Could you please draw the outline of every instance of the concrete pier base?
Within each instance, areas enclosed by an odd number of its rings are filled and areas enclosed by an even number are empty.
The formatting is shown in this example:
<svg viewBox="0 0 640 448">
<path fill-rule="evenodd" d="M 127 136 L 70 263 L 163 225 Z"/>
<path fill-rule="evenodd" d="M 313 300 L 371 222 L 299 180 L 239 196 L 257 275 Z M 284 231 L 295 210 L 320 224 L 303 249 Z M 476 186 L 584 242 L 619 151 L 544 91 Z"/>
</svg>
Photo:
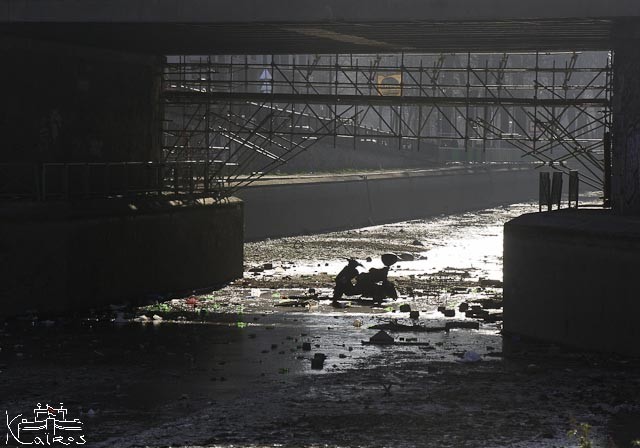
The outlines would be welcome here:
<svg viewBox="0 0 640 448">
<path fill-rule="evenodd" d="M 640 217 L 617 216 L 606 210 L 564 210 L 555 212 L 527 214 L 506 223 L 504 235 L 504 332 L 590 350 L 614 352 L 630 355 L 640 355 L 640 297 L 638 279 L 640 268 Z"/>
<path fill-rule="evenodd" d="M 0 207 L 0 271 L 2 275 L 2 287 L 0 291 L 0 315 L 13 315 L 32 310 L 42 313 L 67 313 L 121 302 L 142 303 L 155 297 L 215 286 L 242 276 L 243 268 L 243 202 L 232 198 L 221 202 L 202 200 L 197 204 L 170 200 L 111 200 L 56 203 L 22 203 Z"/>
</svg>

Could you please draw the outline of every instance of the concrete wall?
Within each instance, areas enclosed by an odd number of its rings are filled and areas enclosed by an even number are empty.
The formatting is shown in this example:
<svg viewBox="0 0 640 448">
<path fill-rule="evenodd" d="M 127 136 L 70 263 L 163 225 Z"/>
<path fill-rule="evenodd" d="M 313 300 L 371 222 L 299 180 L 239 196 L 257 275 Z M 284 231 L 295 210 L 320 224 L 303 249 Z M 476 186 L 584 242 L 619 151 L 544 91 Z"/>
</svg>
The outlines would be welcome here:
<svg viewBox="0 0 640 448">
<path fill-rule="evenodd" d="M 23 204 L 2 208 L 0 219 L 0 271 L 2 275 L 0 294 L 0 315 L 12 315 L 32 309 L 41 312 L 67 312 L 95 307 L 125 300 L 140 303 L 152 296 L 181 292 L 218 285 L 243 275 L 243 210 L 241 200 L 231 199 L 225 202 L 192 205 L 162 202 L 145 202 L 137 203 L 108 201 L 79 203 Z"/>
<path fill-rule="evenodd" d="M 638 320 L 640 313 L 637 278 L 640 267 L 640 218 L 611 216 L 609 211 L 577 211 L 564 210 L 557 212 L 530 214 L 514 219 L 505 225 L 504 242 L 504 331 L 536 339 L 560 343 L 580 348 L 634 355 L 640 355 L 640 326 Z"/>
<path fill-rule="evenodd" d="M 395 142 L 387 145 L 365 142 L 359 142 L 357 148 L 353 148 L 352 144 L 341 143 L 335 147 L 326 139 L 314 144 L 277 169 L 278 174 L 289 173 L 337 172 L 344 171 L 347 166 L 351 172 L 358 170 L 388 170 L 411 169 L 425 169 L 429 167 L 437 167 L 454 162 L 470 163 L 495 162 L 506 162 L 517 163 L 525 161 L 536 163 L 538 161 L 530 157 L 523 157 L 522 153 L 511 148 L 488 148 L 484 150 L 479 147 L 464 148 L 464 142 L 459 142 L 459 147 L 438 147 L 432 144 L 424 143 L 418 152 L 414 143 L 414 148 L 398 150 Z M 256 160 L 246 171 L 260 171 L 264 165 L 263 160 Z"/>
<path fill-rule="evenodd" d="M 537 170 L 520 168 L 461 167 L 452 169 L 437 169 L 418 172 L 401 172 L 394 174 L 369 175 L 321 176 L 294 181 L 285 179 L 248 188 L 238 194 L 245 202 L 245 238 L 250 240 L 351 228 L 477 209 L 535 198 L 537 194 Z"/>
</svg>

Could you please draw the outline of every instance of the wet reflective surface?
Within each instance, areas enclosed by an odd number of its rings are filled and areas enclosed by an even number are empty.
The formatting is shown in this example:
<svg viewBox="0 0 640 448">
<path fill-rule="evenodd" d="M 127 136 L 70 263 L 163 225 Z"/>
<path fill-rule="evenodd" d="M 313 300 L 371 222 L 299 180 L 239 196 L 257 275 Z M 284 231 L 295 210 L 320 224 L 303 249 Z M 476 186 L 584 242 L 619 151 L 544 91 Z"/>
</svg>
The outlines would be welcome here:
<svg viewBox="0 0 640 448">
<path fill-rule="evenodd" d="M 219 291 L 164 302 L 137 309 L 119 307 L 73 318 L 45 320 L 36 316 L 0 323 L 0 408 L 11 418 L 18 414 L 30 415 L 36 403 L 65 404 L 71 417 L 83 421 L 88 446 L 368 446 L 499 447 L 578 446 L 578 441 L 566 433 L 581 424 L 588 424 L 596 446 L 630 446 L 632 439 L 640 438 L 640 364 L 624 357 L 571 352 L 555 346 L 533 344 L 500 336 L 502 224 L 513 216 L 538 209 L 529 203 L 483 211 L 314 236 L 290 238 L 246 244 L 246 277 Z M 351 256 L 357 258 L 366 268 L 381 267 L 380 255 L 388 251 L 407 255 L 389 273 L 401 296 L 376 307 L 369 303 L 341 301 L 343 308 L 334 308 L 329 300 L 333 278 Z M 373 325 L 392 325 L 395 345 L 381 346 L 365 344 L 378 330 Z M 477 323 L 478 329 L 443 329 L 448 322 Z M 319 352 L 327 356 L 322 370 L 311 369 L 311 360 Z M 471 318 L 458 307 L 463 303 L 487 313 Z M 402 304 L 420 312 L 416 320 L 400 310 Z M 453 312 L 453 317 L 444 317 L 441 306 Z M 5 444 L 4 426 L 0 445 Z"/>
</svg>

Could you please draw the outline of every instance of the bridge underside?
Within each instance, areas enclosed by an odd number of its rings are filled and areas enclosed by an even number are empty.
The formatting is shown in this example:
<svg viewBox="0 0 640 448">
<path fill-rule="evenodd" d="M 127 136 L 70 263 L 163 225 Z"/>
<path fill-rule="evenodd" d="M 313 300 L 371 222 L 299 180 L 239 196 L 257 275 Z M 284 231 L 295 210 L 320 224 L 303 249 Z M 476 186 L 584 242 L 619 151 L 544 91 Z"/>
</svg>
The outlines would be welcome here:
<svg viewBox="0 0 640 448">
<path fill-rule="evenodd" d="M 640 19 L 636 0 L 618 0 L 607 2 L 599 0 L 458 0 L 454 1 L 432 0 L 236 0 L 232 2 L 218 2 L 207 0 L 55 0 L 0 0 L 0 33 L 159 54 L 287 54 L 397 52 L 441 52 L 551 50 L 610 50 L 616 38 L 639 34 L 633 22 Z"/>
<path fill-rule="evenodd" d="M 216 2 L 209 0 L 58 0 L 54 1 L 0 0 L 0 51 L 6 66 L 0 80 L 9 89 L 0 121 L 7 149 L 0 155 L 5 161 L 47 165 L 58 153 L 64 162 L 75 160 L 83 165 L 79 172 L 63 166 L 60 201 L 69 204 L 69 185 L 84 185 L 83 198 L 91 194 L 90 179 L 107 179 L 114 159 L 136 161 L 143 155 L 159 161 L 164 107 L 179 109 L 191 93 L 187 87 L 162 97 L 159 79 L 163 67 L 156 55 L 359 54 L 616 50 L 612 107 L 614 212 L 626 215 L 621 226 L 637 225 L 632 215 L 640 215 L 640 84 L 638 80 L 640 28 L 637 0 L 540 0 L 533 2 L 506 0 L 365 0 L 291 0 Z M 93 218 L 79 230 L 70 226 L 77 213 L 35 228 L 23 225 L 13 210 L 3 205 L 9 217 L 1 222 L 5 271 L 24 275 L 0 296 L 0 304 L 13 302 L 20 296 L 27 307 L 36 298 L 74 296 L 62 286 L 81 277 L 90 285 L 107 285 L 122 274 L 122 260 L 129 260 L 133 300 L 150 291 L 142 286 L 156 285 L 165 272 L 194 271 L 194 277 L 176 276 L 176 283 L 164 282 L 163 290 L 202 286 L 239 275 L 242 269 L 241 207 L 218 211 L 175 207 L 149 216 L 128 211 L 115 221 L 104 207 L 106 218 L 96 225 Z M 595 309 L 609 291 L 608 280 L 617 281 L 616 298 L 622 304 L 634 304 L 634 279 L 628 268 L 640 244 L 613 243 L 597 222 L 593 230 L 599 232 L 602 249 L 585 249 L 592 235 L 567 241 L 572 228 L 551 229 L 546 224 L 535 229 L 541 237 L 516 232 L 517 226 L 508 227 L 505 260 L 505 314 L 510 332 L 578 344 L 599 316 L 573 313 L 572 305 Z M 420 112 L 435 108 L 442 128 L 457 130 L 465 148 L 472 148 L 475 134 L 486 135 L 520 122 L 533 123 L 507 133 L 514 139 L 532 132 L 535 152 L 543 127 L 551 143 L 568 124 L 558 121 L 573 83 L 568 77 L 561 90 L 552 89 L 546 101 L 540 92 L 545 80 L 513 74 L 512 86 L 534 86 L 531 104 L 514 93 L 512 99 L 496 101 L 489 92 L 506 92 L 502 78 L 490 83 L 489 66 L 473 68 L 469 58 L 464 66 L 451 68 L 456 89 L 464 93 L 463 101 L 450 94 L 422 95 L 413 118 L 384 103 L 390 115 L 387 133 L 402 143 L 408 123 L 429 121 Z M 288 151 L 303 146 L 315 136 L 293 134 L 326 122 L 317 108 L 296 109 L 273 101 L 291 102 L 296 89 L 279 93 L 272 59 L 267 74 L 252 92 L 230 88 L 225 92 L 197 89 L 199 99 L 191 108 L 193 117 L 204 117 L 200 129 L 189 123 L 181 128 L 184 135 L 202 135 L 209 150 L 211 123 L 203 112 L 214 98 L 229 105 L 219 119 L 220 127 L 242 136 L 220 150 L 257 141 L 254 152 L 262 151 L 264 123 L 270 123 L 267 137 Z M 126 206 L 134 177 L 170 179 L 176 191 L 181 191 L 179 166 L 142 166 L 134 174 L 126 164 L 118 178 L 125 187 L 114 189 L 113 180 L 100 191 L 122 195 Z M 598 287 L 581 290 L 580 303 L 562 295 L 573 283 L 553 269 L 587 259 L 571 271 L 582 285 L 602 275 L 598 267 L 603 252 L 609 267 Z M 568 308 L 550 329 L 529 329 L 529 316 L 535 316 L 540 296 Z M 627 336 L 621 307 L 606 315 L 608 340 L 589 347 L 610 350 Z M 54 243 L 44 259 L 47 266 L 55 266 L 58 253 L 68 254 L 69 265 L 59 272 L 42 266 L 38 257 L 25 258 L 23 241 Z M 180 242 L 180 229 L 205 249 L 189 248 L 179 256 L 156 256 L 152 248 L 169 241 Z M 591 115 L 591 123 L 609 124 L 594 95 L 583 99 L 569 96 L 580 116 Z M 231 256 L 224 278 L 216 279 L 192 265 L 216 267 L 212 254 Z M 333 107 L 333 117 L 342 117 L 346 112 L 338 102 L 340 77 L 335 63 L 334 98 L 316 96 L 314 100 Z M 333 134 L 340 125 L 353 141 L 368 131 L 353 120 L 333 120 Z M 474 114 L 469 94 L 476 82 L 482 85 L 485 101 L 476 96 L 484 114 Z M 425 80 L 425 66 L 412 71 L 404 63 L 392 69 L 402 80 L 411 74 Z M 40 171 L 31 196 L 44 203 L 44 173 Z M 546 78 L 568 74 L 567 67 L 550 67 Z M 369 94 L 367 100 L 394 104 L 398 99 Z M 238 109 L 234 103 L 260 102 L 261 107 Z M 90 160 L 101 164 L 102 176 L 92 175 Z M 194 142 L 178 138 L 171 146 L 189 148 Z M 413 141 L 418 145 L 427 132 L 419 125 Z M 531 253 L 539 254 L 538 270 L 532 269 Z M 162 184 L 148 183 L 165 200 Z M 187 166 L 189 191 L 193 190 L 192 168 Z M 31 275 L 42 271 L 42 279 L 34 287 Z M 300 79 L 300 67 L 290 69 L 291 78 Z M 289 132 L 279 132 L 280 123 L 291 124 Z M 358 117 L 364 105 L 355 104 L 353 117 Z M 568 141 L 571 151 L 577 145 L 574 133 Z M 518 105 L 524 121 L 511 111 Z M 102 295 L 106 301 L 123 292 Z M 576 128 L 593 132 L 584 122 Z M 500 120 L 489 119 L 498 108 Z M 536 295 L 525 296 L 521 291 L 537 291 Z M 549 279 L 536 288 L 541 278 Z M 349 75 L 360 71 L 342 70 Z M 388 118 L 381 112 L 379 122 Z M 216 218 L 221 227 L 212 227 Z"/>
<path fill-rule="evenodd" d="M 468 21 L 428 21 L 410 20 L 391 22 L 368 22 L 360 21 L 324 23 L 258 23 L 95 23 L 0 23 L 0 35 L 31 38 L 135 52 L 163 54 L 304 54 L 317 53 L 464 52 L 507 51 L 608 50 L 613 48 L 615 40 L 637 33 L 631 22 L 618 19 L 526 19 L 520 20 Z"/>
</svg>

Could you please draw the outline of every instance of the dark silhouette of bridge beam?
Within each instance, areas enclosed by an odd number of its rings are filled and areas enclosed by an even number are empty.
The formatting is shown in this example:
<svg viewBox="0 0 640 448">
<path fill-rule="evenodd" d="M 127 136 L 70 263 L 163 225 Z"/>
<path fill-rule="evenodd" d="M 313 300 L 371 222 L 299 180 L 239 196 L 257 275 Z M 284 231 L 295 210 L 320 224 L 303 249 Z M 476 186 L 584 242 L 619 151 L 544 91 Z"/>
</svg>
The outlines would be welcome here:
<svg viewBox="0 0 640 448">
<path fill-rule="evenodd" d="M 437 0 L 301 0 L 293 2 L 286 0 L 240 0 L 232 2 L 201 0 L 54 0 L 0 0 L 0 34 L 11 35 L 132 51 L 171 54 L 274 54 L 356 52 L 401 52 L 556 50 L 607 50 L 613 48 L 615 40 L 636 34 L 636 24 L 640 14 L 636 0 L 603 1 L 599 0 L 459 0 L 454 2 Z"/>
<path fill-rule="evenodd" d="M 0 33 L 11 36 L 24 37 L 142 53 L 185 54 L 284 54 L 321 53 L 438 52 L 530 51 L 593 50 L 609 50 L 613 45 L 614 30 L 621 26 L 612 20 L 527 20 L 491 22 L 428 22 L 366 23 L 362 22 L 307 24 L 289 23 L 279 24 L 265 23 L 199 24 L 156 23 L 0 23 Z"/>
</svg>

